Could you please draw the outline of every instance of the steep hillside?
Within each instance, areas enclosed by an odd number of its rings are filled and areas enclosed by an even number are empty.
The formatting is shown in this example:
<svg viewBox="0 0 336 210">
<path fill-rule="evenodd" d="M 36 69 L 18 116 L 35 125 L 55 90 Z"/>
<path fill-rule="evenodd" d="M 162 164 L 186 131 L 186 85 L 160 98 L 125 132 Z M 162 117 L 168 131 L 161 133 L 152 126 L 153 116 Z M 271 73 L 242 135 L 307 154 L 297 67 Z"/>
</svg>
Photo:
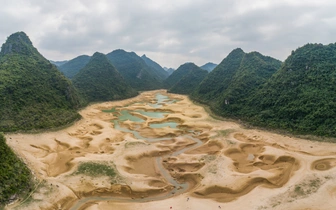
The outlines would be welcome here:
<svg viewBox="0 0 336 210">
<path fill-rule="evenodd" d="M 127 98 L 137 95 L 136 90 L 132 89 L 130 85 L 126 83 L 124 79 L 118 71 L 114 67 L 106 57 L 105 55 L 97 52 L 91 58 L 88 64 L 75 75 L 72 81 L 79 92 L 87 102 L 101 101 L 105 101 L 121 99 Z"/>
<path fill-rule="evenodd" d="M 274 128 L 281 128 L 295 132 L 329 136 L 336 136 L 336 102 L 335 98 L 336 88 L 335 84 L 336 78 L 336 44 L 325 45 L 319 44 L 308 44 L 292 52 L 292 53 L 286 60 L 281 68 L 251 99 L 249 103 L 252 108 L 249 120 L 255 124 L 267 126 Z"/>
<path fill-rule="evenodd" d="M 7 131 L 26 130 L 48 128 L 63 125 L 72 122 L 81 116 L 75 111 L 79 106 L 79 98 L 76 91 L 69 80 L 64 77 L 56 68 L 56 67 L 43 57 L 33 46 L 26 34 L 22 32 L 12 34 L 2 46 L 0 56 L 0 131 Z"/>
<path fill-rule="evenodd" d="M 90 60 L 90 56 L 85 55 L 81 55 L 69 61 L 62 65 L 58 66 L 58 68 L 67 78 L 72 79 Z"/>
<path fill-rule="evenodd" d="M 164 70 L 159 64 L 147 57 L 145 56 L 147 55 L 144 55 L 140 57 L 146 62 L 144 63 L 148 64 L 146 65 L 153 69 L 153 73 L 154 71 L 158 77 L 162 80 L 166 79 L 169 76 L 167 71 Z"/>
<path fill-rule="evenodd" d="M 222 115 L 234 117 L 238 115 L 245 115 L 244 111 L 246 108 L 246 103 L 249 97 L 254 94 L 256 90 L 272 76 L 281 66 L 281 62 L 275 59 L 270 57 L 264 56 L 257 52 L 246 53 L 243 58 L 240 65 L 235 74 L 229 82 L 229 86 L 224 90 L 222 92 L 219 98 L 215 99 L 216 103 L 217 104 L 213 107 Z"/>
<path fill-rule="evenodd" d="M 207 76 L 202 82 L 193 94 L 194 99 L 204 103 L 208 103 L 214 99 L 219 98 L 223 91 L 227 89 L 232 81 L 233 77 L 240 66 L 243 58 L 245 55 L 244 51 L 239 48 L 234 50 L 211 72 Z"/>
<path fill-rule="evenodd" d="M 31 173 L 27 167 L 15 154 L 11 149 L 7 146 L 5 138 L 1 132 L 0 134 L 0 193 L 0 209 L 6 204 L 26 194 L 31 191 L 33 186 Z"/>
<path fill-rule="evenodd" d="M 162 80 L 154 73 L 152 69 L 150 69 L 142 59 L 133 52 L 127 52 L 123 50 L 116 50 L 106 55 L 106 56 L 116 68 L 120 73 L 126 81 L 133 88 L 136 90 L 150 90 L 157 89 L 162 87 Z"/>
<path fill-rule="evenodd" d="M 200 69 L 207 70 L 209 72 L 210 72 L 218 65 L 210 62 L 207 63 L 199 67 L 202 68 Z"/>
<path fill-rule="evenodd" d="M 184 76 L 168 90 L 168 92 L 182 94 L 188 94 L 192 93 L 195 89 L 201 82 L 206 76 L 208 73 L 207 71 L 200 68 L 194 64 L 192 63 L 188 64 L 186 64 L 190 70 L 189 73 Z"/>
<path fill-rule="evenodd" d="M 195 65 L 196 64 L 190 63 L 186 63 L 182 65 L 169 76 L 164 82 L 164 84 L 165 88 L 169 89 L 175 85 L 177 83 L 186 75 L 192 70 L 196 68 L 200 68 Z"/>
</svg>

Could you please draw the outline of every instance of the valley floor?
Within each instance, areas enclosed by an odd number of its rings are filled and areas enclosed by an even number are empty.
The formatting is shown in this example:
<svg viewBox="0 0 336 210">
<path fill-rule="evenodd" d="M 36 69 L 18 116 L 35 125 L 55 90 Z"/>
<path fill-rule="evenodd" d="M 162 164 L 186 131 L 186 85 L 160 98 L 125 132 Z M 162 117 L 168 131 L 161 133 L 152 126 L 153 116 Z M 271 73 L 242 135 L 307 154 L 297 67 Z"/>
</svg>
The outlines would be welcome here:
<svg viewBox="0 0 336 210">
<path fill-rule="evenodd" d="M 298 209 L 331 210 L 336 208 L 336 144 L 315 142 L 254 129 L 246 129 L 236 123 L 212 119 L 203 108 L 192 103 L 186 96 L 171 94 L 161 90 L 141 93 L 138 97 L 126 100 L 91 105 L 80 112 L 83 118 L 71 127 L 59 131 L 36 134 L 10 134 L 6 135 L 8 145 L 28 164 L 37 179 L 36 188 L 29 198 L 19 201 L 6 207 L 6 209 L 72 209 L 99 210 L 108 209 L 129 210 L 133 209 L 144 210 L 171 209 L 185 210 L 208 209 Z M 109 168 L 115 171 L 113 175 L 108 173 Z M 87 168 L 80 170 L 80 166 L 86 164 Z"/>
</svg>

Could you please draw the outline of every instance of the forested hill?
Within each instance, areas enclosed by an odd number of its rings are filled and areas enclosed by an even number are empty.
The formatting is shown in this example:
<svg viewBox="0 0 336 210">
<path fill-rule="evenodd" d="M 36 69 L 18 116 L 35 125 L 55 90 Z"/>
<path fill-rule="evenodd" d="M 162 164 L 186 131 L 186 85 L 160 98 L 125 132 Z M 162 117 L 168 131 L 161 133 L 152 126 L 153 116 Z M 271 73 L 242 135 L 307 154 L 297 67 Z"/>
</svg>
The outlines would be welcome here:
<svg viewBox="0 0 336 210">
<path fill-rule="evenodd" d="M 62 65 L 58 66 L 58 68 L 64 75 L 70 79 L 72 79 L 90 60 L 90 56 L 86 55 L 81 55 L 69 61 Z"/>
<path fill-rule="evenodd" d="M 233 77 L 240 66 L 242 60 L 245 55 L 244 51 L 238 47 L 230 53 L 214 70 L 207 75 L 207 76 L 201 83 L 196 90 L 192 95 L 193 99 L 197 100 L 201 102 L 206 103 L 218 98 L 222 93 L 222 92 L 228 88 Z"/>
<path fill-rule="evenodd" d="M 215 103 L 214 108 L 223 115 L 232 117 L 236 117 L 237 115 L 244 114 L 243 110 L 245 110 L 247 101 L 249 97 L 253 95 L 258 89 L 264 83 L 281 67 L 281 62 L 273 58 L 266 56 L 264 56 L 257 52 L 252 52 L 250 53 L 246 53 L 241 61 L 239 68 L 235 72 L 231 80 L 227 81 L 228 83 L 228 87 L 222 91 L 219 97 L 211 100 L 211 103 Z"/>
<path fill-rule="evenodd" d="M 168 91 L 168 92 L 182 94 L 188 94 L 192 93 L 195 89 L 201 82 L 206 76 L 208 73 L 208 71 L 202 69 L 192 63 L 188 63 L 183 65 L 175 71 L 177 75 L 180 72 L 188 72 L 184 75 L 175 78 L 180 78 Z"/>
<path fill-rule="evenodd" d="M 291 53 L 284 63 L 280 70 L 255 94 L 250 98 L 249 103 L 250 108 L 249 110 L 248 120 L 256 124 L 276 128 L 285 129 L 294 132 L 306 134 L 311 134 L 336 137 L 336 102 L 335 98 L 336 90 L 336 44 L 323 45 L 321 44 L 307 44 Z"/>
<path fill-rule="evenodd" d="M 34 129 L 49 128 L 66 124 L 78 119 L 80 116 L 76 111 L 80 104 L 78 96 L 71 82 L 57 70 L 55 66 L 42 56 L 33 46 L 27 35 L 23 32 L 19 32 L 9 36 L 6 42 L 2 46 L 0 56 L 0 131 L 5 131 L 28 130 Z"/>
<path fill-rule="evenodd" d="M 162 87 L 162 79 L 155 74 L 146 64 L 140 57 L 133 52 L 127 52 L 123 50 L 116 50 L 111 52 L 106 55 L 113 65 L 120 73 L 127 82 L 136 90 L 150 90 L 157 89 Z"/>
<path fill-rule="evenodd" d="M 156 75 L 162 80 L 166 79 L 169 75 L 167 71 L 166 71 L 157 63 L 149 58 L 145 55 L 141 56 L 141 57 L 147 65 L 148 67 L 152 68 Z"/>
<path fill-rule="evenodd" d="M 245 53 L 240 49 L 235 49 L 211 72 L 208 75 L 192 95 L 194 99 L 210 105 L 219 109 L 221 114 L 236 116 L 236 110 L 245 106 L 245 101 L 258 87 L 269 79 L 281 66 L 281 62 L 273 58 L 261 54 L 257 52 Z M 226 108 L 222 110 L 223 104 L 230 104 L 230 106 L 226 106 Z"/>
<path fill-rule="evenodd" d="M 0 192 L 0 210 L 6 204 L 10 203 L 13 199 L 17 199 L 25 196 L 32 190 L 33 186 L 32 175 L 27 167 L 15 154 L 6 143 L 4 135 L 0 132 L 0 187 L 1 185 Z"/>
<path fill-rule="evenodd" d="M 172 87 L 177 83 L 186 75 L 193 69 L 197 67 L 195 64 L 191 63 L 187 63 L 183 64 L 177 69 L 164 81 L 164 85 L 166 89 L 170 89 Z"/>
<path fill-rule="evenodd" d="M 119 72 L 115 68 L 106 57 L 105 55 L 97 52 L 91 58 L 88 64 L 76 74 L 72 80 L 75 86 L 78 90 L 82 97 L 88 102 L 106 101 L 113 100 L 128 98 L 137 95 L 137 92 L 128 84 L 126 82 Z"/>
</svg>

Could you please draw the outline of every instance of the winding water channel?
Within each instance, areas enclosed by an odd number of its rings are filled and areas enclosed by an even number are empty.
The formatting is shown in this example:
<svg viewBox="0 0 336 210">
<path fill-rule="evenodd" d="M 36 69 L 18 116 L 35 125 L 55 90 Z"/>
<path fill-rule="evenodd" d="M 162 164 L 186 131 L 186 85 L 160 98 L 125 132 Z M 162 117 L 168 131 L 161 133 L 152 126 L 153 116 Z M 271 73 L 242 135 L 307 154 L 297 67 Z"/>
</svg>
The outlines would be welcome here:
<svg viewBox="0 0 336 210">
<path fill-rule="evenodd" d="M 162 156 L 156 158 L 156 162 L 158 169 L 162 175 L 164 179 L 174 187 L 173 189 L 166 193 L 155 196 L 151 196 L 143 198 L 134 199 L 130 198 L 126 198 L 102 196 L 95 196 L 85 197 L 79 200 L 72 206 L 71 210 L 77 210 L 87 203 L 103 201 L 130 202 L 146 202 L 150 201 L 161 200 L 174 196 L 181 194 L 187 191 L 189 187 L 189 183 L 180 183 L 176 181 L 162 164 L 164 158 L 170 157 L 177 156 L 185 152 L 196 148 L 202 145 L 202 141 L 195 137 L 195 132 L 192 130 L 188 130 L 190 134 L 186 134 L 181 137 L 188 138 L 196 143 L 181 149 L 169 154 Z M 134 130 L 131 130 L 127 128 L 121 127 L 119 123 L 123 121 L 128 120 L 139 123 L 144 123 L 145 120 L 133 115 L 127 110 L 120 111 L 120 116 L 118 116 L 118 120 L 113 120 L 114 128 L 120 131 L 133 134 L 134 138 L 144 140 L 150 142 L 154 142 L 172 140 L 172 137 L 156 138 L 152 138 L 141 136 L 139 132 Z M 160 94 L 156 94 L 156 104 L 148 103 L 148 105 L 158 110 L 154 112 L 150 112 L 142 110 L 134 110 L 137 112 L 148 117 L 153 118 L 163 118 L 170 112 L 163 112 L 159 109 L 165 104 L 171 104 L 176 102 L 176 100 L 172 100 L 167 96 Z M 174 122 L 166 122 L 162 123 L 153 123 L 148 126 L 153 129 L 160 128 L 167 126 L 172 128 L 179 129 L 180 123 Z"/>
</svg>

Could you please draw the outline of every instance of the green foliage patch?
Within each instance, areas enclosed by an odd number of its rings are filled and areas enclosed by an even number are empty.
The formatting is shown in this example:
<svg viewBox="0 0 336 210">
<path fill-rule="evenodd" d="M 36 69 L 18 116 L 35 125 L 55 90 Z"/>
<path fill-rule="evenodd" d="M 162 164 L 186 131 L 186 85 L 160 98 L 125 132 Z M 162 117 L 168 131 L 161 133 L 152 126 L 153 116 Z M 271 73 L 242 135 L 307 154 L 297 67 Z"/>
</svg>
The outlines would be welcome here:
<svg viewBox="0 0 336 210">
<path fill-rule="evenodd" d="M 123 50 L 116 50 L 106 55 L 106 56 L 123 77 L 127 83 L 131 85 L 132 88 L 139 91 L 148 90 L 152 90 L 162 88 L 162 80 L 156 73 L 153 69 L 148 67 L 144 61 L 137 55 L 133 52 L 127 52 Z"/>
<path fill-rule="evenodd" d="M 72 122 L 80 117 L 76 110 L 81 105 L 81 101 L 71 82 L 67 79 L 47 60 L 33 47 L 28 37 L 23 32 L 19 32 L 10 36 L 5 44 L 3 44 L 0 58 L 0 131 L 6 131 L 29 130 L 35 129 L 50 128 L 63 125 Z"/>
<path fill-rule="evenodd" d="M 0 207 L 6 204 L 12 200 L 17 198 L 26 194 L 31 190 L 33 185 L 32 178 L 30 171 L 27 167 L 15 154 L 8 146 L 5 139 L 4 135 L 0 132 Z"/>
<path fill-rule="evenodd" d="M 128 98 L 137 95 L 137 93 L 124 79 L 121 75 L 114 67 L 106 57 L 104 54 L 99 53 L 95 53 L 92 57 L 89 63 L 75 75 L 72 81 L 75 86 L 83 98 L 88 102 L 108 101 Z"/>
<path fill-rule="evenodd" d="M 115 177 L 117 174 L 114 168 L 106 164 L 97 163 L 91 162 L 84 162 L 86 163 L 81 163 L 78 167 L 77 171 L 73 174 L 75 175 L 82 174 L 93 177 L 100 176 L 107 176 L 111 178 L 111 179 L 115 178 Z"/>
<path fill-rule="evenodd" d="M 200 68 L 194 64 L 192 63 L 188 63 L 179 67 L 166 81 L 167 84 L 172 84 L 170 90 L 169 88 L 168 92 L 182 94 L 188 94 L 192 93 L 195 89 L 201 82 L 206 76 L 208 73 L 207 71 Z"/>
</svg>

